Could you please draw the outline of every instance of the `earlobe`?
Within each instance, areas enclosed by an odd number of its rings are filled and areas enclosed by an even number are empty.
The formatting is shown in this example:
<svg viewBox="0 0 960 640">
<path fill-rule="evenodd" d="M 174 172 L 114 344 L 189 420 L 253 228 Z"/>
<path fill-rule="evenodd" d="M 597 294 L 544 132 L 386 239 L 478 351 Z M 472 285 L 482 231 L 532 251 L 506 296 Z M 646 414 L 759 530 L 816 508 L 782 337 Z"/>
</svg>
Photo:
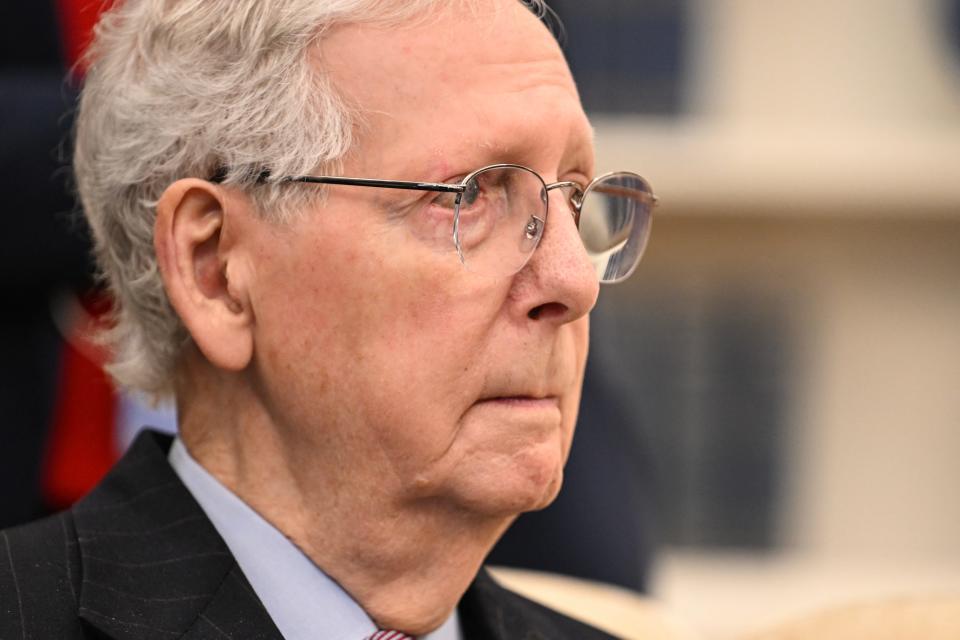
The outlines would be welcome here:
<svg viewBox="0 0 960 640">
<path fill-rule="evenodd" d="M 195 179 L 185 179 L 172 184 L 165 192 L 158 203 L 154 234 L 154 241 L 158 264 L 168 297 L 198 348 L 212 365 L 223 370 L 236 371 L 244 369 L 252 358 L 252 313 L 241 277 L 243 270 L 231 263 L 243 260 L 231 236 L 229 199 L 221 188 L 208 182 Z"/>
</svg>

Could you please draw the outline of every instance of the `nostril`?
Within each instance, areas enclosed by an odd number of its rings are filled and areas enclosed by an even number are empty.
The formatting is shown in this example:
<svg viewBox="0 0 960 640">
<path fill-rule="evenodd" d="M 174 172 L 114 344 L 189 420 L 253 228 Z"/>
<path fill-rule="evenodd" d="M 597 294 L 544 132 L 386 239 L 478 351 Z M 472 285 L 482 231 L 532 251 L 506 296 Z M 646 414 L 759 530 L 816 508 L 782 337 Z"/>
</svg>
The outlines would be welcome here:
<svg viewBox="0 0 960 640">
<path fill-rule="evenodd" d="M 537 306 L 528 311 L 528 318 L 532 320 L 537 320 L 546 319 L 563 316 L 569 312 L 569 307 L 561 303 L 556 302 L 552 302 Z"/>
</svg>

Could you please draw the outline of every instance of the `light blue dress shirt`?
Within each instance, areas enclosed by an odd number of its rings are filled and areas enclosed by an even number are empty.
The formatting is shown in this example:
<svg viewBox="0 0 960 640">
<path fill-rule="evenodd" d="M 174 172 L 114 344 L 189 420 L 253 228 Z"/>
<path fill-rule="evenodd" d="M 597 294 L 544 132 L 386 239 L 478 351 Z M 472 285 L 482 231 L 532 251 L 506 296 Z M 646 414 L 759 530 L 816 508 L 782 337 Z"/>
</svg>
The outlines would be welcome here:
<svg viewBox="0 0 960 640">
<path fill-rule="evenodd" d="M 170 464 L 204 511 L 228 547 L 285 640 L 363 640 L 376 631 L 378 627 L 355 601 L 277 529 L 223 485 L 192 458 L 180 439 L 176 438 L 169 454 Z M 421 640 L 462 640 L 457 613 L 456 609 L 439 629 L 425 636 Z"/>
</svg>

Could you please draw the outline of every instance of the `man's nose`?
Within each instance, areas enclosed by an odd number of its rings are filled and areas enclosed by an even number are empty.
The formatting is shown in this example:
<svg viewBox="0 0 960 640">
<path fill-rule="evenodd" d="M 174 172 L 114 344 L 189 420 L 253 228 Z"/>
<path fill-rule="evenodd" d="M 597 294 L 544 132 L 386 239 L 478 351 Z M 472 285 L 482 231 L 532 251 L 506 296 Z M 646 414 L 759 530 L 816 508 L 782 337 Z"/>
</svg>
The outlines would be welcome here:
<svg viewBox="0 0 960 640">
<path fill-rule="evenodd" d="M 526 315 L 533 319 L 550 321 L 560 324 L 573 321 L 587 314 L 596 303 L 599 291 L 599 279 L 578 232 L 568 190 L 551 190 L 546 224 L 540 242 L 527 264 L 515 278 L 515 293 L 526 308 Z"/>
</svg>

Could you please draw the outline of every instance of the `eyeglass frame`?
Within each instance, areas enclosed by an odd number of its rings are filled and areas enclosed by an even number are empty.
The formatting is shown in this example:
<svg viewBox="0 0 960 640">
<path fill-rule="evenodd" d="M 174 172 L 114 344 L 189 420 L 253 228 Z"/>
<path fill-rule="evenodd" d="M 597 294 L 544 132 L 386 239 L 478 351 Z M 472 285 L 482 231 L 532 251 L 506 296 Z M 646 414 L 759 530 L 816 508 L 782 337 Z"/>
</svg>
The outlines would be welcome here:
<svg viewBox="0 0 960 640">
<path fill-rule="evenodd" d="M 573 191 L 569 198 L 575 223 L 579 229 L 579 221 L 584 195 L 597 183 L 610 177 L 629 172 L 609 172 L 596 177 L 585 186 L 573 181 L 561 181 L 548 184 L 539 173 L 529 167 L 511 163 L 499 163 L 482 167 L 465 176 L 459 184 L 406 181 L 328 176 L 290 176 L 279 179 L 283 182 L 292 182 L 316 184 L 329 184 L 349 186 L 359 186 L 462 194 L 466 191 L 468 183 L 481 173 L 492 170 L 512 168 L 526 170 L 539 178 L 548 193 L 552 190 L 572 187 Z M 660 199 L 651 191 L 649 195 L 651 199 L 651 207 L 655 207 Z M 637 174 L 632 174 L 642 179 L 649 187 L 648 181 Z"/>
<path fill-rule="evenodd" d="M 466 175 L 459 184 L 392 180 L 330 176 L 316 176 L 306 175 L 281 177 L 278 181 L 282 183 L 326 184 L 346 186 L 357 186 L 458 194 L 455 204 L 459 206 L 462 195 L 466 192 L 468 184 L 478 175 L 488 171 L 502 169 L 519 169 L 527 171 L 537 177 L 544 186 L 545 193 L 558 189 L 571 188 L 571 193 L 568 199 L 575 225 L 579 231 L 581 209 L 586 195 L 595 184 L 614 176 L 627 174 L 641 179 L 649 189 L 651 214 L 659 202 L 659 198 L 653 193 L 648 181 L 638 174 L 630 172 L 609 172 L 593 178 L 585 187 L 574 181 L 560 181 L 548 184 L 539 173 L 527 166 L 511 163 L 498 163 L 479 168 Z M 457 226 L 458 219 L 454 221 L 453 240 L 462 260 L 462 254 Z M 221 182 L 225 176 L 219 171 L 212 181 Z M 549 199 L 545 204 L 545 218 L 549 216 Z M 261 174 L 261 180 L 267 180 L 269 173 Z M 539 239 L 534 249 L 539 246 Z M 541 223 L 547 224 L 545 219 Z"/>
</svg>

